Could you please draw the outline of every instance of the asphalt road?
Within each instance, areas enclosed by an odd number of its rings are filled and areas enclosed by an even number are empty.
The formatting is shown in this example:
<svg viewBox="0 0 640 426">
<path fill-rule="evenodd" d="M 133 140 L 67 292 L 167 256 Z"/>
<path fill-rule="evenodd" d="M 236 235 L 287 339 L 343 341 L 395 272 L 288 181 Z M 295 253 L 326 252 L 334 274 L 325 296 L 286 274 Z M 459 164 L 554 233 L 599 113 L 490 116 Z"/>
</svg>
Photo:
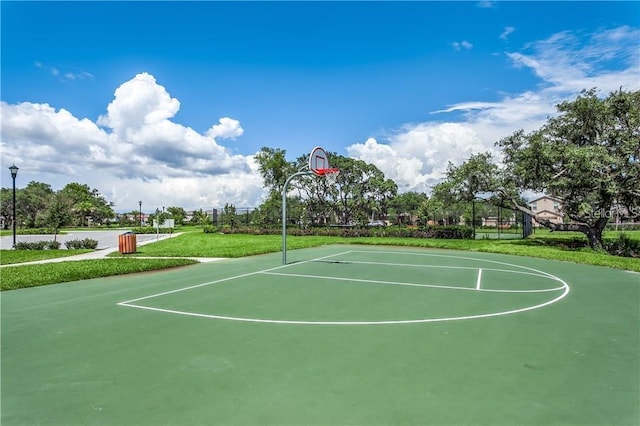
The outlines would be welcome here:
<svg viewBox="0 0 640 426">
<path fill-rule="evenodd" d="M 57 235 L 57 241 L 61 242 L 60 249 L 66 249 L 65 242 L 69 240 L 82 239 L 90 238 L 98 241 L 98 249 L 118 249 L 118 236 L 127 231 L 121 230 L 102 230 L 98 231 L 90 230 L 86 231 L 72 231 L 62 235 Z M 16 242 L 51 241 L 54 239 L 53 235 L 16 235 Z M 5 249 L 10 249 L 13 244 L 13 235 L 0 237 L 0 248 Z M 156 234 L 136 234 L 136 241 L 138 245 L 143 242 L 155 240 L 157 238 Z M 162 233 L 160 236 L 164 236 Z"/>
</svg>

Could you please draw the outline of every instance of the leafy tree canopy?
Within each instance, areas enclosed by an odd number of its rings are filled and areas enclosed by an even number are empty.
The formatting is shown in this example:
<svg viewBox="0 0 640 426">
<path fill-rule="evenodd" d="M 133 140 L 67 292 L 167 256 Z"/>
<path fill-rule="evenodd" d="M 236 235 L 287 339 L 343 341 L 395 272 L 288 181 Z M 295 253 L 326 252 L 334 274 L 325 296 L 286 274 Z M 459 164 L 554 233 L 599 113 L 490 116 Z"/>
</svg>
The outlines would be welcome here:
<svg viewBox="0 0 640 426">
<path fill-rule="evenodd" d="M 496 203 L 508 206 L 530 214 L 541 224 L 553 230 L 569 230 L 583 232 L 588 238 L 590 246 L 595 249 L 602 247 L 602 232 L 613 208 L 624 208 L 637 216 L 640 208 L 640 91 L 628 92 L 620 90 L 600 99 L 593 89 L 581 93 L 575 100 L 563 102 L 557 106 L 558 116 L 551 118 L 539 129 L 527 134 L 521 130 L 495 143 L 503 151 L 502 167 L 498 167 L 488 153 L 476 155 L 458 167 L 450 166 L 447 178 L 450 196 L 456 199 L 471 199 L 484 191 L 491 192 Z M 518 196 L 524 191 L 542 192 L 562 199 L 563 211 L 571 222 L 556 224 L 535 215 Z"/>
</svg>

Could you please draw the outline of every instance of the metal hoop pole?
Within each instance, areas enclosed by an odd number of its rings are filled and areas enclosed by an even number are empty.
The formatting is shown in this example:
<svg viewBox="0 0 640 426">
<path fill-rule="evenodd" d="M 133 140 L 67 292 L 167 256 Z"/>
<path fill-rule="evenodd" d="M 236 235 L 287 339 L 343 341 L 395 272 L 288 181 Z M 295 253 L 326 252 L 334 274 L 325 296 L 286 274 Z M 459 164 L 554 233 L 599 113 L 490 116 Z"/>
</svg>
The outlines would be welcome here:
<svg viewBox="0 0 640 426">
<path fill-rule="evenodd" d="M 291 180 L 296 177 L 306 175 L 311 175 L 315 173 L 308 171 L 299 171 L 288 178 L 285 183 L 283 188 L 282 199 L 282 264 L 286 265 L 287 261 L 286 254 L 287 254 L 286 231 L 286 221 L 287 215 L 286 200 L 288 191 L 288 187 Z"/>
</svg>

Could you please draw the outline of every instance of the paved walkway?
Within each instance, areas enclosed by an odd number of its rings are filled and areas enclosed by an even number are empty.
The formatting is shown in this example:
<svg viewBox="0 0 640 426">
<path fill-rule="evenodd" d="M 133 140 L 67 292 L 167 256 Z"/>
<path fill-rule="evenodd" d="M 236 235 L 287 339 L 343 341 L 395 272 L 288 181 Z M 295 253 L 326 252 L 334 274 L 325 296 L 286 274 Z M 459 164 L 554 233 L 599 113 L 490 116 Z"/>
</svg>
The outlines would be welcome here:
<svg viewBox="0 0 640 426">
<path fill-rule="evenodd" d="M 70 261 L 100 259 L 107 257 L 109 254 L 120 251 L 118 245 L 113 246 L 108 246 L 104 248 L 100 248 L 95 251 L 76 255 L 28 262 L 4 265 L 0 265 L 0 268 L 5 267 L 30 265 L 35 264 L 53 263 L 57 262 Z M 154 235 L 150 238 L 142 239 L 142 241 L 137 241 L 137 247 L 152 243 L 169 238 L 175 238 L 183 233 L 175 233 L 173 234 L 164 234 Z M 213 258 L 191 257 L 186 257 L 202 263 L 218 261 L 219 260 L 223 260 L 225 258 Z M 153 258 L 173 258 L 171 257 L 160 257 L 138 256 L 132 256 L 132 258 L 146 259 Z M 151 234 L 141 234 L 137 236 L 139 237 L 143 236 L 147 237 Z M 31 236 L 34 237 L 40 237 L 37 239 L 42 239 L 42 236 Z M 175 258 L 185 258 L 183 257 L 172 257 Z"/>
</svg>

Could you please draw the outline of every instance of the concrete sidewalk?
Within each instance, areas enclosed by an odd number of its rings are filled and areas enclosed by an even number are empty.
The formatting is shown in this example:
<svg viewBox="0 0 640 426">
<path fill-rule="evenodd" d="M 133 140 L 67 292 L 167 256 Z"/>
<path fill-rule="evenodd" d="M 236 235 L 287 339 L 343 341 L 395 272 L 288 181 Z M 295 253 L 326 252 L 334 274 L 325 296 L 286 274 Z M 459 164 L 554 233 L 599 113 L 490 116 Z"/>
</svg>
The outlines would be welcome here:
<svg viewBox="0 0 640 426">
<path fill-rule="evenodd" d="M 0 265 L 0 268 L 5 267 L 31 265 L 36 264 L 54 263 L 68 261 L 91 260 L 106 258 L 110 254 L 119 251 L 119 247 L 107 247 L 95 251 L 76 255 L 28 262 L 3 265 Z M 175 233 L 173 234 L 163 234 L 157 235 L 157 238 L 139 242 L 135 245 L 138 247 L 169 238 L 174 238 L 179 236 L 183 233 Z M 211 262 L 226 259 L 224 258 L 210 258 L 186 257 L 202 263 Z M 151 258 L 183 258 L 181 257 L 161 257 L 139 256 L 132 256 L 132 258 L 148 259 Z"/>
</svg>

